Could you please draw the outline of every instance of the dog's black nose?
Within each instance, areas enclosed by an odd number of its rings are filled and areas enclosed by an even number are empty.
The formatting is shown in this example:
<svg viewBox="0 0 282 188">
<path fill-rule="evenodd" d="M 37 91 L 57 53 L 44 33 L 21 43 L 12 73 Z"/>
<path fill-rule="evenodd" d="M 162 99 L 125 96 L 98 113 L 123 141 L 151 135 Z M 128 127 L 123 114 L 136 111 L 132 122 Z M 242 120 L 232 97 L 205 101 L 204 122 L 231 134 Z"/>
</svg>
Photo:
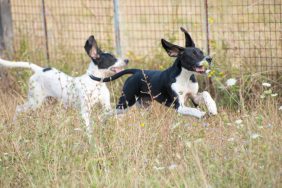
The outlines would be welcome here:
<svg viewBox="0 0 282 188">
<path fill-rule="evenodd" d="M 206 62 L 207 60 L 210 64 L 212 60 L 212 58 L 210 56 L 206 56 Z"/>
<path fill-rule="evenodd" d="M 130 62 L 128 61 L 130 60 L 126 59 L 123 61 L 127 64 Z"/>
</svg>

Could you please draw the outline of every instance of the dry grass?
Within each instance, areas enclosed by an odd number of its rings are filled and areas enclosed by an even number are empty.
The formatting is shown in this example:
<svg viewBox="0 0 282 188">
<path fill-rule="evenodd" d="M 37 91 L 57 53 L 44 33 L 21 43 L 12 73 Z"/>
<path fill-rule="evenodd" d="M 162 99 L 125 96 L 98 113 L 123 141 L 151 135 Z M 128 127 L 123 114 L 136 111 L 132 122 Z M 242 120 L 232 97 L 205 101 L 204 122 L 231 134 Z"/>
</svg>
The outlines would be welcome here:
<svg viewBox="0 0 282 188">
<path fill-rule="evenodd" d="M 249 110 L 242 112 L 232 110 L 223 103 L 219 108 L 219 115 L 200 120 L 187 116 L 178 115 L 174 110 L 166 108 L 158 104 L 153 104 L 151 109 L 140 109 L 132 108 L 124 117 L 104 119 L 101 115 L 99 105 L 94 111 L 92 116 L 95 121 L 93 140 L 89 144 L 78 112 L 73 110 L 66 110 L 58 103 L 46 104 L 37 111 L 22 114 L 17 123 L 12 123 L 12 119 L 16 105 L 23 102 L 25 95 L 21 91 L 26 89 L 25 81 L 18 80 L 23 82 L 20 90 L 8 88 L 0 93 L 0 187 L 144 187 L 281 187 L 281 111 L 278 111 L 278 98 L 269 98 L 258 102 Z M 120 82 L 116 82 L 109 86 L 113 93 L 118 93 L 115 88 L 120 88 Z M 235 122 L 239 119 L 243 120 L 241 124 Z M 218 102 L 222 102 L 219 96 Z"/>
<path fill-rule="evenodd" d="M 100 107 L 95 108 L 92 116 L 95 121 L 94 127 L 93 140 L 89 143 L 84 130 L 84 126 L 78 112 L 74 110 L 66 110 L 58 103 L 46 104 L 36 111 L 22 114 L 16 123 L 11 122 L 17 105 L 22 103 L 26 96 L 28 71 L 12 71 L 7 79 L 15 81 L 7 84 L 6 79 L 0 79 L 0 187 L 281 187 L 282 182 L 281 173 L 281 155 L 282 111 L 277 110 L 282 101 L 281 76 L 279 81 L 268 80 L 260 75 L 249 77 L 240 72 L 238 88 L 231 92 L 239 92 L 239 102 L 244 102 L 246 108 L 243 111 L 241 104 L 236 104 L 224 90 L 219 92 L 216 98 L 219 105 L 219 115 L 200 120 L 187 116 L 180 116 L 173 110 L 154 103 L 151 109 L 132 109 L 122 117 L 111 117 L 105 120 L 100 113 Z M 246 6 L 240 7 L 240 16 L 232 10 L 224 10 L 217 2 L 235 4 L 239 1 L 229 1 L 215 0 L 210 2 L 211 31 L 211 49 L 216 52 L 215 64 L 220 64 L 227 77 L 232 75 L 234 66 L 244 63 L 249 65 L 271 63 L 273 69 L 280 68 L 281 40 L 278 34 L 267 37 L 266 33 L 277 30 L 282 23 L 270 24 L 268 20 L 261 20 L 261 16 L 256 13 L 263 8 L 263 2 L 271 4 L 274 0 L 247 2 Z M 200 11 L 202 3 L 187 5 L 190 1 L 172 1 L 172 5 L 181 2 L 184 6 L 173 6 L 167 11 L 176 17 L 161 16 L 164 10 L 158 6 L 146 7 L 142 3 L 152 3 L 152 1 L 140 1 L 136 10 L 127 6 L 133 1 L 127 1 L 121 8 L 121 17 L 125 23 L 121 28 L 124 54 L 129 50 L 134 51 L 128 54 L 133 61 L 130 66 L 149 69 L 163 69 L 171 63 L 171 59 L 166 57 L 160 49 L 156 54 L 159 39 L 164 37 L 183 45 L 183 36 L 177 29 L 181 25 L 188 26 L 200 47 L 203 39 Z M 84 41 L 92 33 L 107 50 L 112 48 L 113 38 L 110 1 L 104 1 L 102 12 L 92 1 L 76 1 L 75 6 L 65 1 L 47 1 L 48 22 L 50 29 L 49 35 L 52 60 L 51 65 L 72 75 L 77 75 L 85 70 L 87 63 L 83 64 L 86 55 L 82 54 Z M 14 59 L 28 60 L 40 65 L 48 65 L 44 57 L 44 38 L 39 1 L 25 1 L 13 0 L 11 4 L 18 5 L 13 8 L 15 36 L 15 45 L 18 49 Z M 277 85 L 272 90 L 279 93 L 278 97 L 259 98 L 262 92 L 261 83 L 264 79 Z M 114 105 L 123 81 L 119 80 L 109 85 L 112 94 L 112 105 Z M 280 10 L 274 6 L 270 6 L 269 11 L 274 13 L 268 18 L 276 20 Z M 257 31 L 255 26 L 247 23 L 246 17 L 255 23 L 259 22 L 260 27 Z M 153 47 L 152 59 L 140 55 L 146 54 Z M 127 10 L 134 15 L 125 17 Z M 150 17 L 153 12 L 161 15 Z M 186 6 L 195 12 L 186 11 Z M 162 4 L 167 2 L 161 0 L 156 2 Z M 264 56 L 275 57 L 264 60 Z M 266 44 L 263 52 L 260 48 Z M 93 23 L 100 25 L 94 28 Z M 164 21 L 170 24 L 164 26 Z M 230 21 L 237 22 L 233 25 Z M 241 124 L 236 120 L 242 120 Z"/>
</svg>

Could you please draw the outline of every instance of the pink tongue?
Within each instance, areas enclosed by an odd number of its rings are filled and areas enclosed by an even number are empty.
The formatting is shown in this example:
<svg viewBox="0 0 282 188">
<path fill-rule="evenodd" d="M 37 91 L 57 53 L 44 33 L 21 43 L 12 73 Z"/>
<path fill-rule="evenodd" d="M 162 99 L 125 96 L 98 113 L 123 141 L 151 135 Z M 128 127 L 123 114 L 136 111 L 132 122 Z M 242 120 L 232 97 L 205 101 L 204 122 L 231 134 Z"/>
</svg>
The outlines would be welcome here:
<svg viewBox="0 0 282 188">
<path fill-rule="evenodd" d="M 124 68 L 120 68 L 116 67 L 115 69 L 114 67 L 114 71 L 117 73 L 122 71 L 123 69 Z"/>
<path fill-rule="evenodd" d="M 205 70 L 205 68 L 203 67 L 197 67 L 196 70 L 198 72 L 204 72 Z"/>
</svg>

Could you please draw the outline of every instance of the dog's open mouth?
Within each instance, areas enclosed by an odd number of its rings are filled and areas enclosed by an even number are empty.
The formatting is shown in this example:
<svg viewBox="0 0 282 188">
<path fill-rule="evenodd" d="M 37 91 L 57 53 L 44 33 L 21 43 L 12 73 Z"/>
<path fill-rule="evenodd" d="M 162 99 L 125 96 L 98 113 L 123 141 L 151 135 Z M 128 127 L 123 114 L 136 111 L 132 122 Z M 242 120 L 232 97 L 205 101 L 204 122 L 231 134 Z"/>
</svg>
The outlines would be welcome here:
<svg viewBox="0 0 282 188">
<path fill-rule="evenodd" d="M 120 72 L 125 69 L 121 68 L 123 67 L 114 67 L 110 68 L 110 70 L 116 73 Z"/>
<path fill-rule="evenodd" d="M 206 70 L 204 66 L 199 66 L 195 68 L 195 72 L 200 73 L 200 74 L 205 73 Z"/>
</svg>

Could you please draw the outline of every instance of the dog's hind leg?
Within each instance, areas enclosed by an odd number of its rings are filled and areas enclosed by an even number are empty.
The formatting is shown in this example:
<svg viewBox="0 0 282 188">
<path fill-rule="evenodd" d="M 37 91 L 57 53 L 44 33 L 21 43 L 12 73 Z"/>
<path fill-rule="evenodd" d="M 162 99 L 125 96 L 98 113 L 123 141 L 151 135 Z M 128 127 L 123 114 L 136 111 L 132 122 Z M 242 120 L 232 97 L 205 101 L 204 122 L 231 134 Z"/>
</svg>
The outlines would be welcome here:
<svg viewBox="0 0 282 188">
<path fill-rule="evenodd" d="M 13 121 L 16 121 L 18 115 L 23 112 L 30 110 L 34 110 L 41 106 L 42 102 L 43 104 L 44 99 L 37 100 L 31 99 L 28 100 L 28 101 L 21 105 L 19 105 L 16 107 L 16 111 L 14 117 L 13 116 Z"/>
<path fill-rule="evenodd" d="M 122 95 L 120 98 L 118 103 L 116 107 L 116 112 L 117 114 L 121 114 L 124 113 L 127 108 L 133 106 L 136 102 L 136 98 L 139 98 L 139 88 L 136 84 L 134 79 L 131 77 L 126 80 L 126 81 L 123 88 Z"/>
<path fill-rule="evenodd" d="M 215 102 L 212 98 L 210 94 L 206 91 L 205 91 L 201 93 L 199 93 L 195 96 L 191 96 L 191 98 L 193 102 L 193 103 L 198 104 L 202 104 L 203 102 L 207 108 L 210 114 L 215 115 L 217 114 L 217 107 Z"/>
<path fill-rule="evenodd" d="M 151 97 L 140 97 L 137 99 L 136 106 L 139 108 L 145 108 L 145 109 L 150 107 L 151 105 L 151 101 L 152 103 Z"/>
<path fill-rule="evenodd" d="M 126 99 L 125 95 L 122 95 L 119 100 L 118 104 L 116 106 L 116 115 L 119 115 L 125 113 L 125 112 L 128 107 L 128 103 Z"/>
<path fill-rule="evenodd" d="M 13 121 L 16 121 L 17 117 L 20 114 L 18 113 L 24 112 L 30 110 L 34 110 L 41 106 L 41 105 L 44 101 L 46 97 L 42 88 L 40 84 L 38 84 L 36 80 L 31 77 L 30 82 L 29 90 L 28 95 L 28 101 L 21 105 L 19 105 L 16 107 L 16 111 L 14 117 L 13 116 Z"/>
<path fill-rule="evenodd" d="M 135 96 L 126 96 L 124 93 L 120 98 L 118 103 L 116 107 L 117 112 L 121 112 L 120 113 L 124 111 L 129 107 L 130 107 L 135 104 L 136 100 Z"/>
</svg>

